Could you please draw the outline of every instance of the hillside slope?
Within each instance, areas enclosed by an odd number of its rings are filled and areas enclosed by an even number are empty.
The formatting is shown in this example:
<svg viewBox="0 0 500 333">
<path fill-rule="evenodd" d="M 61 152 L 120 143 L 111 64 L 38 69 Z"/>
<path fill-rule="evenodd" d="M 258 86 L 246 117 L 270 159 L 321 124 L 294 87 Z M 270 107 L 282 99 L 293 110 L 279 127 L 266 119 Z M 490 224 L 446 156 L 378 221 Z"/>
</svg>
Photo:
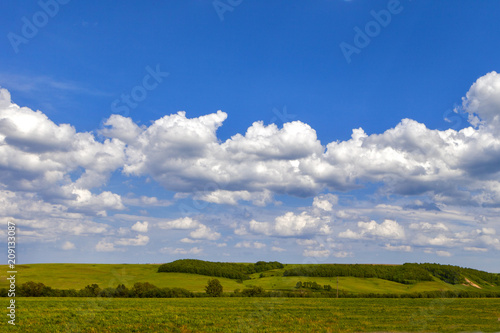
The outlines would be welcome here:
<svg viewBox="0 0 500 333">
<path fill-rule="evenodd" d="M 148 282 L 162 288 L 183 288 L 195 292 L 203 292 L 209 276 L 196 274 L 172 272 L 166 273 L 157 273 L 160 265 L 152 264 L 31 264 L 27 265 L 17 265 L 17 285 L 30 281 L 40 282 L 51 287 L 61 289 L 81 289 L 90 284 L 97 283 L 101 288 L 116 287 L 119 283 L 131 288 L 135 282 Z M 351 293 L 373 293 L 378 294 L 391 293 L 398 294 L 429 291 L 479 291 L 500 291 L 500 286 L 480 278 L 475 270 L 462 269 L 465 275 L 461 275 L 464 283 L 448 283 L 434 276 L 428 281 L 405 284 L 374 277 L 357 277 L 343 276 L 339 277 L 339 289 Z M 335 290 L 337 286 L 337 277 L 299 276 L 284 276 L 286 271 L 308 267 L 309 265 L 285 265 L 281 268 L 250 274 L 248 280 L 239 281 L 227 278 L 217 277 L 223 286 L 225 293 L 251 286 L 260 286 L 267 290 L 293 290 L 299 281 L 308 281 L 315 282 L 320 285 L 329 285 Z M 7 266 L 3 265 L 0 277 L 0 288 L 7 288 L 6 278 Z M 499 275 L 493 274 L 493 278 Z M 485 275 L 486 279 L 492 279 Z"/>
</svg>

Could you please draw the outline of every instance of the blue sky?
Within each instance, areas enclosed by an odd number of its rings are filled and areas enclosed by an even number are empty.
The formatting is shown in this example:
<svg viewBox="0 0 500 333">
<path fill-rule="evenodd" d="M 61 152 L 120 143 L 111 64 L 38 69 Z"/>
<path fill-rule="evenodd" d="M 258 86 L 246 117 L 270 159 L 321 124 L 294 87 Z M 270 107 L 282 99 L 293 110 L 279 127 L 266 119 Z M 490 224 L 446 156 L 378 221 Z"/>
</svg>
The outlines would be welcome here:
<svg viewBox="0 0 500 333">
<path fill-rule="evenodd" d="M 35 3 L 3 3 L 0 50 L 0 219 L 17 222 L 19 259 L 23 263 L 53 262 L 140 263 L 192 258 L 220 261 L 252 261 L 372 263 L 440 262 L 500 272 L 497 259 L 500 248 L 500 69 L 499 3 L 488 1 L 396 1 L 333 0 L 297 1 L 202 0 L 150 2 L 123 1 L 119 2 L 44 0 Z"/>
</svg>

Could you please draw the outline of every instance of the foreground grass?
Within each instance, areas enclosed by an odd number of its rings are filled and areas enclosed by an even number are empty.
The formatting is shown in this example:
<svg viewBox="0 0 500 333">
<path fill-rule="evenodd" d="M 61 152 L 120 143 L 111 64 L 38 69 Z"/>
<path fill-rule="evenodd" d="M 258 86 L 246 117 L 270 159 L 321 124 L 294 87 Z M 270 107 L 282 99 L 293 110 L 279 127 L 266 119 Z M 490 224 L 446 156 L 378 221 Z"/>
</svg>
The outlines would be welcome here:
<svg viewBox="0 0 500 333">
<path fill-rule="evenodd" d="M 500 299 L 334 299 L 236 298 L 160 299 L 114 299 L 92 298 L 17 298 L 17 327 L 9 327 L 5 319 L 1 326 L 4 331 L 35 332 L 154 332 L 158 331 L 177 332 L 372 332 L 376 331 L 425 332 L 500 332 Z"/>
</svg>

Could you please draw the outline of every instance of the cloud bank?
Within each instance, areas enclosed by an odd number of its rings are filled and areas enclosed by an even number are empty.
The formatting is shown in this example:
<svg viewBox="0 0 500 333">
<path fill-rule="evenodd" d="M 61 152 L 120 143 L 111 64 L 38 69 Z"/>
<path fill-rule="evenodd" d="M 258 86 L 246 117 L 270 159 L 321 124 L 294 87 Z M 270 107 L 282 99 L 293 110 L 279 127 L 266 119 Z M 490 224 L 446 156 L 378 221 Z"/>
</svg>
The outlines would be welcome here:
<svg viewBox="0 0 500 333">
<path fill-rule="evenodd" d="M 262 207 L 282 204 L 274 198 L 280 195 L 314 199 L 310 207 L 285 210 L 272 217 L 252 217 L 238 223 L 233 233 L 242 238 L 235 248 L 272 249 L 276 252 L 286 252 L 282 246 L 269 246 L 243 237 L 258 235 L 269 238 L 294 238 L 335 237 L 340 242 L 369 239 L 389 251 L 411 252 L 414 248 L 461 246 L 466 252 L 481 253 L 488 248 L 500 250 L 500 243 L 491 225 L 497 225 L 500 206 L 500 74 L 492 72 L 481 77 L 472 85 L 455 112 L 467 114 L 470 126 L 459 130 L 436 130 L 411 119 L 403 119 L 398 125 L 379 134 L 368 135 L 362 128 L 354 129 L 349 140 L 322 143 L 313 127 L 301 121 L 287 122 L 282 127 L 257 120 L 244 132 L 221 142 L 216 133 L 229 115 L 221 111 L 190 119 L 184 111 L 158 118 L 148 126 L 139 126 L 132 119 L 115 114 L 106 119 L 100 133 L 77 132 L 71 124 L 56 124 L 42 112 L 13 104 L 9 91 L 0 88 L 0 207 L 4 218 L 18 220 L 27 240 L 59 241 L 66 235 L 101 235 L 105 237 L 95 244 L 95 251 L 114 251 L 122 247 L 150 245 L 150 230 L 185 230 L 184 240 L 212 242 L 227 236 L 203 216 L 169 219 L 156 223 L 136 220 L 127 232 L 140 234 L 127 238 L 119 238 L 117 229 L 104 222 L 106 218 L 132 206 L 167 207 L 186 197 L 216 205 Z M 104 188 L 113 174 L 129 179 L 140 177 L 151 179 L 168 191 L 177 193 L 173 201 L 159 200 L 155 197 L 125 197 Z M 397 204 L 366 205 L 356 210 L 341 202 L 340 197 L 354 190 L 375 185 L 374 195 L 401 201 Z M 303 255 L 307 257 L 350 256 L 351 252 L 330 250 L 325 246 L 304 248 Z M 473 223 L 490 223 L 490 229 L 456 230 L 455 222 L 464 220 L 474 215 Z M 202 254 L 202 248 L 168 248 L 167 253 Z M 67 241 L 59 246 L 66 251 L 78 248 L 73 241 Z M 448 256 L 449 252 L 439 248 L 437 255 Z M 439 215 L 447 223 L 435 221 Z"/>
</svg>

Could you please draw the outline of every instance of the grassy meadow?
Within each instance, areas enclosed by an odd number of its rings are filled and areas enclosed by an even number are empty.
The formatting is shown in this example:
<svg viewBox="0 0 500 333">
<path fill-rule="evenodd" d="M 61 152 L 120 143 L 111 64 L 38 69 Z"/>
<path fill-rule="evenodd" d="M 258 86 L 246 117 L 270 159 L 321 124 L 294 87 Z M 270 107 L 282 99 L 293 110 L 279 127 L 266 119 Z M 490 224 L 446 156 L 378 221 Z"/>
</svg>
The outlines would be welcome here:
<svg viewBox="0 0 500 333">
<path fill-rule="evenodd" d="M 500 332 L 500 299 L 334 299 L 272 298 L 211 298 L 179 299 L 121 299 L 91 298 L 43 298 L 18 298 L 16 302 L 17 306 L 17 327 L 8 327 L 9 331 L 30 332 L 228 332 L 379 332 L 383 331 L 424 332 Z"/>
<path fill-rule="evenodd" d="M 266 332 L 483 332 L 500 332 L 500 298 L 318 298 L 230 297 L 175 298 L 37 297 L 16 297 L 16 326 L 9 325 L 6 318 L 1 326 L 0 331 L 39 332 Z M 158 273 L 158 264 L 31 264 L 16 266 L 18 287 L 28 281 L 35 281 L 57 289 L 81 289 L 90 284 L 97 284 L 102 288 L 113 288 L 122 283 L 130 288 L 137 282 L 148 282 L 160 288 L 183 288 L 193 292 L 204 292 L 209 276 L 185 273 Z M 399 294 L 430 291 L 444 291 L 479 290 L 470 285 L 460 284 L 449 284 L 437 278 L 412 284 L 404 284 L 378 278 L 339 277 L 339 289 L 350 293 Z M 298 281 L 309 281 L 331 286 L 336 290 L 337 278 L 323 277 L 283 276 L 283 271 L 299 265 L 285 265 L 284 267 L 250 275 L 250 279 L 241 281 L 218 277 L 226 293 L 258 285 L 266 290 L 293 290 Z M 498 291 L 500 287 L 481 281 L 482 290 Z M 0 275 L 0 288 L 7 288 L 6 276 Z M 5 274 L 8 270 L 4 264 L 1 274 Z M 8 297 L 2 300 L 8 306 Z"/>
<path fill-rule="evenodd" d="M 29 281 L 40 282 L 47 286 L 60 289 L 82 289 L 87 285 L 96 283 L 102 288 L 113 287 L 122 284 L 130 288 L 137 282 L 149 282 L 161 288 L 183 288 L 193 292 L 203 292 L 210 276 L 184 273 L 157 273 L 159 264 L 30 264 L 26 265 L 17 265 L 17 286 Z M 436 278 L 432 281 L 424 281 L 408 285 L 377 278 L 367 278 L 339 277 L 339 289 L 352 293 L 408 293 L 428 291 L 445 291 L 478 290 L 473 287 L 460 284 L 452 285 Z M 284 269 L 276 269 L 264 272 L 263 277 L 258 273 L 251 275 L 251 279 L 240 283 L 233 279 L 223 278 L 218 278 L 224 288 L 224 292 L 231 292 L 237 289 L 242 289 L 252 286 L 260 286 L 267 290 L 293 290 L 298 281 L 309 281 L 316 282 L 321 285 L 331 285 L 335 290 L 337 282 L 337 278 L 321 277 L 282 276 L 283 271 L 298 265 L 285 265 Z M 0 289 L 8 286 L 6 278 L 7 266 L 3 265 L 0 271 Z M 499 290 L 499 287 L 493 287 L 483 284 L 483 290 Z"/>
<path fill-rule="evenodd" d="M 30 281 L 40 282 L 48 286 L 60 289 L 81 289 L 90 284 L 96 283 L 102 288 L 115 287 L 119 284 L 123 284 L 131 288 L 135 282 L 149 282 L 161 288 L 184 288 L 191 291 L 203 292 L 209 278 L 210 277 L 193 274 L 179 273 L 157 273 L 159 265 L 155 264 L 31 264 L 27 265 L 17 265 L 17 285 Z M 230 291 L 240 288 L 242 285 L 231 279 L 219 278 L 225 290 Z M 8 269 L 4 264 L 0 277 L 0 288 L 7 287 L 6 273 Z"/>
</svg>

